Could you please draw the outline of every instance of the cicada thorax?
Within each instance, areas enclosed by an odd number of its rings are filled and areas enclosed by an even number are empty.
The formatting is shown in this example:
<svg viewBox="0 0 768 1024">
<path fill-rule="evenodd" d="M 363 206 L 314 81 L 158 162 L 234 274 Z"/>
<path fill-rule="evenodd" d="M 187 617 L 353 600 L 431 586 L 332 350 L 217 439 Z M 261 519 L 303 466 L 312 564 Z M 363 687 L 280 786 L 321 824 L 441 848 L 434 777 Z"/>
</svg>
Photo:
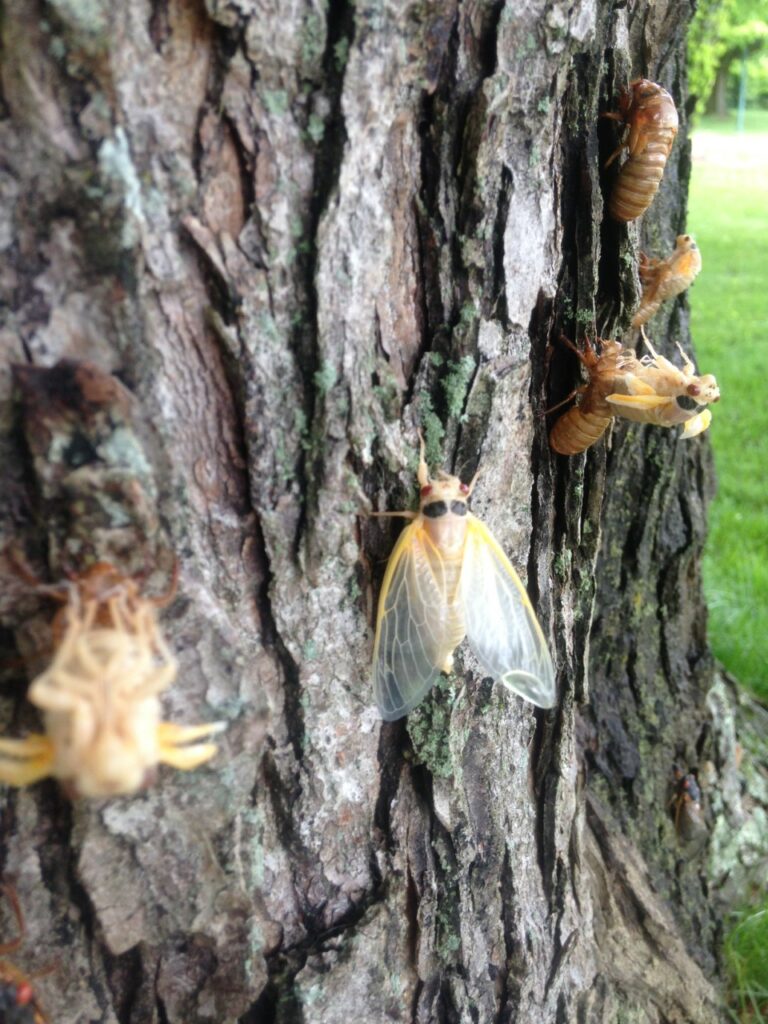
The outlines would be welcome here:
<svg viewBox="0 0 768 1024">
<path fill-rule="evenodd" d="M 641 78 L 631 84 L 629 96 L 624 98 L 621 104 L 621 113 L 628 129 L 627 138 L 620 148 L 628 148 L 628 158 L 621 168 L 610 197 L 609 212 L 614 219 L 620 222 L 629 222 L 641 216 L 650 205 L 658 189 L 678 128 L 678 116 L 673 99 L 667 91 L 657 84 Z"/>
<path fill-rule="evenodd" d="M 689 287 L 700 271 L 702 264 L 700 250 L 690 235 L 679 235 L 676 240 L 676 247 L 672 255 L 665 260 L 649 259 L 642 253 L 639 272 L 643 290 L 640 305 L 631 322 L 633 327 L 639 327 L 645 324 L 658 310 L 663 302 L 680 294 Z"/>
</svg>

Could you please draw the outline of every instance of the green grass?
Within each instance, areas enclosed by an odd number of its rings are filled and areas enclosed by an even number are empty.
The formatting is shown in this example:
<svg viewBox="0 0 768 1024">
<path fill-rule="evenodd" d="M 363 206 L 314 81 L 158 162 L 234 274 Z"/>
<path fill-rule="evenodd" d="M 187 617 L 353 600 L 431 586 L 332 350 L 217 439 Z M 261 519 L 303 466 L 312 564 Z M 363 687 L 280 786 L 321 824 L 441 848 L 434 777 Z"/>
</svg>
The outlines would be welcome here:
<svg viewBox="0 0 768 1024">
<path fill-rule="evenodd" d="M 689 295 L 692 312 L 692 332 L 700 371 L 716 374 L 722 398 L 714 409 L 711 431 L 719 485 L 717 497 L 710 510 L 710 533 L 704 560 L 705 589 L 710 610 L 709 634 L 714 653 L 729 671 L 764 700 L 768 700 L 768 111 L 747 112 L 746 132 L 735 134 L 735 118 L 727 122 L 704 119 L 693 134 L 694 160 L 687 229 L 696 237 L 702 251 L 703 269 Z"/>
<path fill-rule="evenodd" d="M 739 1024 L 747 1021 L 751 1024 L 764 1024 L 768 1019 L 768 905 L 756 911 L 752 911 L 739 915 L 726 940 L 725 953 L 730 982 L 730 990 L 734 995 L 731 1019 Z"/>
<path fill-rule="evenodd" d="M 736 127 L 737 117 L 735 112 L 731 112 L 726 119 L 713 116 L 698 118 L 694 121 L 694 130 L 714 134 L 732 136 L 736 136 Z M 744 134 L 748 135 L 755 134 L 768 134 L 768 110 L 756 110 L 746 110 L 745 117 Z"/>
</svg>

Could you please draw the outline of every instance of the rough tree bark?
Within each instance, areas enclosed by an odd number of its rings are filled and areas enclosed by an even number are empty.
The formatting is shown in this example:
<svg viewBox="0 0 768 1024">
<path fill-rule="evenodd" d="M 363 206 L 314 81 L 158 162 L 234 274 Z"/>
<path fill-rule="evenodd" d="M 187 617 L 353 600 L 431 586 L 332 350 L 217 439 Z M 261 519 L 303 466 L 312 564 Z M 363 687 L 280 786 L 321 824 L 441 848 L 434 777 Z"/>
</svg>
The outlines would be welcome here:
<svg viewBox="0 0 768 1024">
<path fill-rule="evenodd" d="M 624 2 L 260 0 L 5 0 L 2 28 L 2 279 L 7 295 L 2 342 L 3 541 L 23 546 L 44 578 L 104 557 L 161 585 L 176 553 L 181 593 L 162 621 L 182 669 L 164 708 L 173 721 L 229 720 L 218 759 L 188 776 L 163 770 L 156 785 L 134 799 L 70 804 L 52 782 L 3 794 L 2 867 L 15 881 L 28 922 L 22 966 L 55 965 L 36 985 L 54 1021 L 153 1022 L 613 1022 L 710 1024 L 718 1019 L 718 909 L 708 902 L 705 853 L 681 849 L 668 807 L 672 766 L 711 759 L 737 789 L 732 738 L 709 725 L 713 666 L 706 644 L 699 564 L 712 471 L 707 439 L 680 445 L 672 432 L 622 425 L 584 457 L 564 460 L 548 450 L 543 409 L 573 387 L 579 370 L 556 336 L 626 332 L 637 290 L 638 249 L 666 253 L 684 224 L 688 168 L 683 51 L 689 7 L 669 0 Z M 375 596 L 398 526 L 364 514 L 413 502 L 417 425 L 423 426 L 433 464 L 480 476 L 473 503 L 526 578 L 559 665 L 560 705 L 546 714 L 495 688 L 461 648 L 456 679 L 404 722 L 380 726 L 368 683 Z M 615 144 L 615 126 L 597 117 L 638 73 L 662 82 L 675 95 L 683 122 L 658 198 L 639 229 L 606 222 L 604 161 Z M 51 607 L 5 572 L 3 608 L 3 733 L 17 736 L 40 726 L 23 693 L 47 639 Z M 62 358 L 91 361 L 126 386 L 89 395 L 51 375 L 9 374 L 9 362 L 49 367 Z M 687 305 L 677 301 L 654 322 L 654 341 L 670 355 L 674 338 L 689 347 Z M 720 686 L 721 721 L 730 722 L 732 696 Z"/>
</svg>

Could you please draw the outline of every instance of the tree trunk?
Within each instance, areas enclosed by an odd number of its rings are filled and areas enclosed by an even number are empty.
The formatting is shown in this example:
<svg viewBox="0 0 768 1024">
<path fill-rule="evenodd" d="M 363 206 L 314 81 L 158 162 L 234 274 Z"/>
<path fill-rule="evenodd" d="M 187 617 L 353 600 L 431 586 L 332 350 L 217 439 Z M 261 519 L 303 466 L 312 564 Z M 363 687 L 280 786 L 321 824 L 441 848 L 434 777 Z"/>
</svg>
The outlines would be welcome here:
<svg viewBox="0 0 768 1024">
<path fill-rule="evenodd" d="M 584 457 L 562 458 L 549 451 L 543 410 L 578 384 L 578 367 L 557 336 L 625 332 L 638 297 L 638 249 L 665 255 L 684 226 L 689 159 L 683 43 L 688 7 L 671 2 L 421 2 L 132 0 L 128 3 L 6 0 L 3 26 L 3 280 L 9 296 L 2 342 L 9 361 L 48 368 L 62 358 L 93 362 L 87 388 L 77 364 L 49 374 L 2 374 L 3 532 L 48 580 L 103 558 L 161 588 L 177 557 L 180 593 L 161 621 L 182 668 L 163 709 L 172 722 L 229 721 L 217 759 L 189 774 L 163 768 L 155 785 L 134 798 L 69 802 L 52 781 L 4 793 L 3 863 L 28 919 L 18 966 L 54 968 L 34 984 L 56 1023 L 363 1022 L 716 1022 L 720 910 L 707 900 L 705 849 L 685 850 L 670 811 L 672 768 L 735 756 L 715 753 L 705 697 L 713 682 L 698 568 L 713 472 L 706 438 L 680 444 L 671 430 L 620 424 Z M 454 685 L 436 692 L 406 721 L 382 726 L 372 703 L 370 672 L 375 596 L 400 525 L 365 513 L 413 506 L 418 425 L 434 465 L 479 478 L 472 502 L 525 578 L 559 667 L 559 706 L 545 713 L 493 686 L 460 647 Z M 615 108 L 619 87 L 643 73 L 673 92 L 683 122 L 657 199 L 639 228 L 609 223 L 604 209 L 617 128 L 598 114 Z M 51 604 L 7 573 L 4 604 L 4 735 L 39 730 L 18 654 L 34 673 L 49 632 Z M 689 347 L 687 306 L 678 301 L 654 321 L 654 343 L 672 356 L 672 337 Z"/>
<path fill-rule="evenodd" d="M 728 80 L 729 70 L 733 60 L 733 54 L 729 53 L 726 59 L 722 61 L 717 70 L 715 81 L 706 108 L 706 113 L 724 118 L 728 116 Z"/>
</svg>

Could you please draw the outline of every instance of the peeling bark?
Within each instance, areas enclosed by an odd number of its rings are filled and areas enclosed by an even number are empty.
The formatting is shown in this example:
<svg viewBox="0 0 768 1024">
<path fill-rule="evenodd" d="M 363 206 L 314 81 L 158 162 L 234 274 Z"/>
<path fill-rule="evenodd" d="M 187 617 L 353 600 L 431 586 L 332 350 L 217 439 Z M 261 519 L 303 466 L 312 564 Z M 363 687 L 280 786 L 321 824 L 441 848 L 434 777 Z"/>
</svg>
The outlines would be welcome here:
<svg viewBox="0 0 768 1024">
<path fill-rule="evenodd" d="M 164 709 L 172 720 L 230 722 L 219 758 L 191 775 L 162 771 L 156 785 L 134 799 L 69 804 L 52 782 L 3 794 L 2 871 L 15 880 L 27 920 L 26 967 L 56 964 L 35 986 L 54 1021 L 132 1024 L 378 1021 L 705 1024 L 718 1020 L 720 904 L 711 895 L 750 874 L 760 799 L 737 803 L 736 698 L 715 675 L 706 640 L 699 563 L 713 472 L 706 439 L 679 445 L 673 433 L 623 423 L 586 455 L 566 461 L 549 451 L 542 410 L 572 389 L 578 370 L 556 336 L 625 333 L 639 295 L 638 250 L 666 251 L 684 228 L 689 161 L 683 43 L 689 9 L 674 3 L 419 2 L 147 0 L 7 0 L 2 27 L 0 276 L 5 290 L 0 405 L 2 542 L 24 547 L 45 579 L 103 557 L 131 572 L 180 564 L 180 594 L 162 621 L 182 668 Z M 408 507 L 414 495 L 417 425 L 433 462 L 468 477 L 481 470 L 472 503 L 524 575 L 560 668 L 561 704 L 547 714 L 499 691 L 461 648 L 455 678 L 402 723 L 380 724 L 369 687 L 374 597 L 398 528 L 365 512 Z M 604 217 L 615 127 L 599 117 L 631 76 L 655 78 L 674 94 L 683 123 L 658 196 L 641 225 L 617 226 Z M 3 734 L 20 735 L 39 726 L 23 692 L 49 637 L 50 608 L 6 570 L 2 614 Z M 682 849 L 669 808 L 673 765 L 713 765 L 705 814 L 715 842 L 693 853 Z M 42 397 L 28 383 L 61 359 L 88 361 L 113 375 L 115 394 L 96 411 Z M 655 319 L 653 340 L 662 351 L 689 344 L 687 307 L 680 298 Z"/>
</svg>

